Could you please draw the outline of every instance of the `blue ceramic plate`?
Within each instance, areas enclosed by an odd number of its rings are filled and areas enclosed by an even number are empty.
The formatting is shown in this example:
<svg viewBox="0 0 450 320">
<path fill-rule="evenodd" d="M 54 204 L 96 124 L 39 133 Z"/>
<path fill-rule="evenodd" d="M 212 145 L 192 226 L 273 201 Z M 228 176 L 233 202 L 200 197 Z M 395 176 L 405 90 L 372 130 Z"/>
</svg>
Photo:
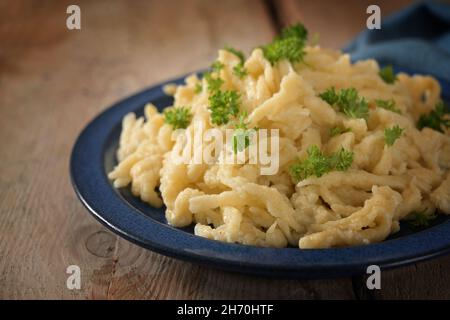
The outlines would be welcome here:
<svg viewBox="0 0 450 320">
<path fill-rule="evenodd" d="M 177 229 L 167 224 L 163 209 L 156 209 L 132 196 L 129 188 L 115 189 L 107 178 L 107 174 L 116 163 L 115 155 L 120 134 L 122 117 L 131 111 L 141 115 L 145 104 L 151 102 L 161 109 L 172 104 L 172 98 L 165 95 L 161 89 L 165 83 L 143 91 L 125 99 L 107 109 L 93 120 L 82 132 L 74 145 L 71 157 L 70 170 L 73 186 L 79 198 L 92 215 L 114 232 L 132 242 L 146 248 L 165 255 L 214 267 L 238 272 L 289 278 L 321 278 L 354 275 L 364 273 L 369 265 L 376 264 L 383 268 L 389 268 L 404 265 L 438 256 L 450 251 L 450 222 L 447 217 L 441 216 L 433 222 L 432 226 L 424 230 L 412 230 L 404 223 L 400 232 L 381 243 L 355 247 L 343 248 L 303 250 L 296 248 L 274 249 L 223 243 L 195 236 L 192 228 Z M 446 100 L 450 95 L 450 83 L 441 82 Z M 166 83 L 182 83 L 183 78 Z"/>
</svg>

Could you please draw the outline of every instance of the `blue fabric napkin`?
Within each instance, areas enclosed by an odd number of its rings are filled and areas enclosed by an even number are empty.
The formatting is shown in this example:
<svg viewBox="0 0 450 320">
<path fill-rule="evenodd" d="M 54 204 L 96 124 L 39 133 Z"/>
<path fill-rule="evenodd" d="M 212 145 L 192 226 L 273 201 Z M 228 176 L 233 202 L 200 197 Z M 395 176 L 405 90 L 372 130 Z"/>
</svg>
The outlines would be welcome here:
<svg viewBox="0 0 450 320">
<path fill-rule="evenodd" d="M 353 61 L 371 58 L 376 60 L 382 65 L 391 64 L 397 69 L 432 75 L 450 82 L 450 4 L 434 2 L 418 2 L 384 19 L 382 9 L 381 13 L 382 17 L 381 30 L 364 30 L 349 45 L 345 47 L 344 51 L 351 54 Z"/>
</svg>

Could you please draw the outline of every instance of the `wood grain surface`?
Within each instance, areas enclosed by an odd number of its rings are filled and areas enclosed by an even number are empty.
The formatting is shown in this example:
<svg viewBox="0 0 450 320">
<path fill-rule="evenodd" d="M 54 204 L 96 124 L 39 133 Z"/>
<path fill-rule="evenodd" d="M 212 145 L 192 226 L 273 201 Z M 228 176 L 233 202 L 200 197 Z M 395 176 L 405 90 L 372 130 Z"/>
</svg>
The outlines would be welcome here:
<svg viewBox="0 0 450 320">
<path fill-rule="evenodd" d="M 76 137 L 89 120 L 117 100 L 160 81 L 208 66 L 215 56 L 217 48 L 230 44 L 248 51 L 255 46 L 270 40 L 277 31 L 277 26 L 295 21 L 300 17 L 323 24 L 318 29 L 325 42 L 338 47 L 356 31 L 353 26 L 335 28 L 337 39 L 327 38 L 325 26 L 326 21 L 310 2 L 246 0 L 218 1 L 196 0 L 170 1 L 127 1 L 123 0 L 77 1 L 82 13 L 82 29 L 70 31 L 65 27 L 66 11 L 69 1 L 0 1 L 0 147 L 0 286 L 1 299 L 237 299 L 324 299 L 450 297 L 448 269 L 450 258 L 443 258 L 409 267 L 383 273 L 382 291 L 367 292 L 363 278 L 310 281 L 277 280 L 229 273 L 172 259 L 140 248 L 120 238 L 103 227 L 88 214 L 73 192 L 68 173 L 70 151 Z M 81 290 L 68 290 L 66 286 L 66 268 L 73 264 L 81 267 Z M 318 6 L 323 1 L 313 1 Z"/>
</svg>

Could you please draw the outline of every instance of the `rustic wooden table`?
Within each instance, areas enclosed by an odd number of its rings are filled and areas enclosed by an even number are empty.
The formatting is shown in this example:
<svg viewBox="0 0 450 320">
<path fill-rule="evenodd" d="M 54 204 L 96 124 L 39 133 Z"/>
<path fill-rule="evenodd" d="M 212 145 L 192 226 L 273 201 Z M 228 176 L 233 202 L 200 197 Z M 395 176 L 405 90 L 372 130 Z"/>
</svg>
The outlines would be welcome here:
<svg viewBox="0 0 450 320">
<path fill-rule="evenodd" d="M 88 214 L 73 192 L 68 173 L 69 155 L 76 136 L 90 119 L 118 99 L 163 80 L 205 67 L 213 60 L 217 49 L 226 44 L 232 44 L 247 51 L 259 44 L 269 41 L 281 26 L 301 19 L 311 31 L 320 33 L 322 46 L 340 47 L 365 26 L 365 10 L 372 1 L 312 1 L 264 1 L 260 0 L 228 1 L 185 0 L 181 1 L 76 1 L 81 8 L 82 29 L 69 31 L 65 25 L 67 1 L 0 1 L 0 197 L 0 298 L 83 299 L 180 299 L 278 298 L 287 299 L 333 298 L 343 299 L 450 298 L 450 256 L 382 273 L 382 290 L 366 291 L 364 278 L 309 281 L 276 280 L 228 273 L 169 258 L 140 248 L 120 238 L 103 227 Z M 66 286 L 66 267 L 72 263 L 81 267 L 81 290 L 68 290 Z M 384 14 L 404 6 L 408 1 L 376 1 Z"/>
</svg>

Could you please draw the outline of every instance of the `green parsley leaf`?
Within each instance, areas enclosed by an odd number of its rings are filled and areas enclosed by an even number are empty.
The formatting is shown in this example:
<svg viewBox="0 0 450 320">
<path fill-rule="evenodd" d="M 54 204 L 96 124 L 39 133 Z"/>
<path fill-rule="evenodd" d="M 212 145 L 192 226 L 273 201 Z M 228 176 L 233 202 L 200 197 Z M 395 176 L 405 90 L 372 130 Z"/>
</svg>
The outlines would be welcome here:
<svg viewBox="0 0 450 320">
<path fill-rule="evenodd" d="M 297 182 L 305 179 L 310 176 L 314 176 L 319 177 L 328 172 L 329 170 L 329 163 L 327 157 L 323 155 L 318 146 L 314 145 L 309 147 L 307 151 L 308 156 L 305 160 L 296 163 L 290 166 L 289 172 L 293 179 Z"/>
<path fill-rule="evenodd" d="M 239 114 L 240 102 L 240 94 L 236 91 L 232 90 L 230 91 L 217 91 L 212 94 L 209 98 L 209 102 L 210 104 L 209 108 L 211 112 L 211 123 L 218 125 L 227 124 L 232 116 L 236 116 Z"/>
<path fill-rule="evenodd" d="M 348 132 L 352 131 L 351 130 L 350 128 L 334 127 L 330 129 L 330 133 L 329 131 L 331 137 L 333 137 L 340 134 Z"/>
<path fill-rule="evenodd" d="M 281 39 L 294 38 L 302 39 L 302 40 L 306 41 L 308 37 L 308 32 L 304 25 L 300 23 L 291 26 L 283 29 L 280 36 Z"/>
<path fill-rule="evenodd" d="M 331 87 L 324 92 L 319 95 L 320 98 L 325 101 L 329 104 L 333 106 L 335 104 L 339 101 L 339 96 L 334 87 Z"/>
<path fill-rule="evenodd" d="M 219 61 L 216 61 L 211 65 L 211 69 L 216 72 L 220 72 L 224 67 L 224 64 L 223 63 Z"/>
<path fill-rule="evenodd" d="M 241 63 L 242 61 L 242 65 L 245 61 L 245 57 L 243 52 L 232 47 L 231 47 L 228 46 L 223 49 L 237 56 L 240 60 Z"/>
<path fill-rule="evenodd" d="M 345 171 L 349 169 L 353 161 L 353 158 L 354 154 L 352 151 L 346 150 L 342 147 L 339 151 L 330 156 L 330 167 L 335 169 L 339 171 Z"/>
<path fill-rule="evenodd" d="M 389 100 L 375 100 L 376 105 L 381 108 L 391 111 L 396 113 L 401 114 L 401 112 L 395 105 L 395 100 L 391 99 Z"/>
<path fill-rule="evenodd" d="M 207 83 L 209 92 L 215 92 L 219 90 L 224 82 L 223 79 L 222 79 L 218 77 L 214 77 L 211 73 L 207 72 L 203 75 Z"/>
<path fill-rule="evenodd" d="M 418 121 L 417 127 L 421 130 L 425 127 L 428 127 L 440 132 L 444 132 L 443 128 L 450 128 L 450 118 L 446 117 L 450 112 L 442 101 L 436 103 L 435 110 L 433 110 L 427 114 L 421 115 Z"/>
<path fill-rule="evenodd" d="M 385 83 L 389 84 L 393 84 L 397 79 L 396 75 L 394 73 L 392 65 L 389 65 L 379 70 L 379 76 L 383 79 Z"/>
<path fill-rule="evenodd" d="M 252 136 L 256 131 L 256 129 L 248 129 L 248 123 L 245 122 L 245 118 L 247 117 L 247 113 L 245 112 L 240 115 L 238 123 L 235 126 L 235 130 L 233 133 L 233 149 L 234 153 L 240 152 L 246 149 L 250 144 L 250 140 Z"/>
<path fill-rule="evenodd" d="M 238 129 L 247 129 L 248 123 L 246 121 L 247 115 L 248 115 L 246 111 L 245 111 L 240 114 L 238 121 L 235 125 L 235 128 Z"/>
<path fill-rule="evenodd" d="M 283 59 L 287 59 L 292 63 L 298 62 L 303 60 L 304 53 L 304 49 L 307 39 L 308 33 L 306 29 L 301 23 L 283 29 L 280 36 L 275 38 L 271 43 L 263 47 L 264 56 L 272 65 Z"/>
<path fill-rule="evenodd" d="M 303 60 L 304 52 L 303 50 L 304 44 L 301 40 L 294 38 L 288 38 L 286 39 L 276 40 L 276 41 L 264 47 L 264 54 L 267 60 L 273 65 L 282 59 L 286 59 L 293 63 Z"/>
<path fill-rule="evenodd" d="M 236 129 L 233 134 L 233 150 L 235 154 L 244 150 L 250 145 L 250 131 L 249 131 L 242 129 Z"/>
<path fill-rule="evenodd" d="M 391 146 L 395 143 L 396 140 L 400 137 L 404 130 L 405 129 L 401 128 L 397 125 L 393 126 L 395 127 L 389 128 L 385 128 L 384 133 L 384 137 L 386 145 Z"/>
<path fill-rule="evenodd" d="M 203 88 L 202 84 L 200 83 L 202 82 L 197 82 L 199 83 L 196 83 L 194 90 L 195 93 L 198 94 L 202 92 Z"/>
<path fill-rule="evenodd" d="M 302 161 L 292 164 L 289 169 L 289 172 L 295 182 L 298 182 L 312 176 L 320 177 L 324 174 L 334 169 L 341 171 L 347 170 L 351 165 L 353 161 L 353 152 L 341 148 L 340 151 L 328 156 L 322 153 L 318 146 L 312 144 L 307 151 L 308 157 Z"/>
<path fill-rule="evenodd" d="M 426 214 L 426 210 L 421 212 L 413 212 L 409 214 L 406 218 L 407 222 L 414 227 L 425 227 L 429 226 L 430 221 L 434 220 L 437 216 L 435 213 L 430 214 Z"/>
<path fill-rule="evenodd" d="M 189 124 L 191 120 L 192 116 L 191 112 L 189 107 L 176 107 L 172 108 L 167 108 L 164 112 L 164 122 L 170 125 L 171 125 L 174 130 L 179 129 L 186 129 Z"/>
<path fill-rule="evenodd" d="M 341 113 L 342 112 L 348 116 L 354 118 L 363 118 L 367 120 L 369 114 L 368 103 L 363 97 L 359 97 L 357 90 L 353 88 L 343 89 L 336 91 L 334 87 L 328 89 L 324 92 L 319 95 L 322 99 L 331 105 L 337 107 Z"/>
<path fill-rule="evenodd" d="M 242 62 L 240 62 L 235 66 L 233 68 L 233 74 L 237 76 L 237 77 L 241 79 L 245 77 L 247 75 L 247 71 L 244 66 Z"/>
</svg>

